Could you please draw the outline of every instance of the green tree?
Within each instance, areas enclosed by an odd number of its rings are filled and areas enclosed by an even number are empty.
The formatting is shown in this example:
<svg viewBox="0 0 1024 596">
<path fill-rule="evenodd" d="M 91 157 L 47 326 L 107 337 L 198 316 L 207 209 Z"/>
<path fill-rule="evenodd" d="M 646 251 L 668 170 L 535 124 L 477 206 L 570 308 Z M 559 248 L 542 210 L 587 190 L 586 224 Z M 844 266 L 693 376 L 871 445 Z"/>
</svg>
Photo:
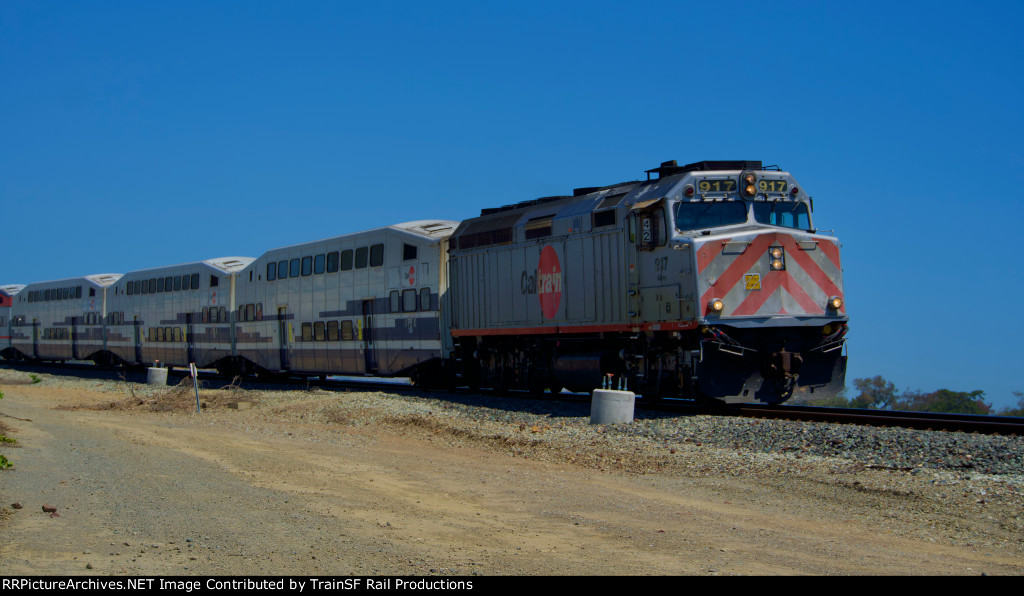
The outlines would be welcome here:
<svg viewBox="0 0 1024 596">
<path fill-rule="evenodd" d="M 855 379 L 853 383 L 859 394 L 849 401 L 849 407 L 855 408 L 892 409 L 896 405 L 897 397 L 895 385 L 879 375 L 872 378 Z"/>
<path fill-rule="evenodd" d="M 984 402 L 984 392 L 980 390 L 968 392 L 957 392 L 946 389 L 940 389 L 932 393 L 906 392 L 902 395 L 899 401 L 901 408 L 913 411 L 943 413 L 957 413 L 986 415 L 991 412 L 991 405 Z"/>
</svg>

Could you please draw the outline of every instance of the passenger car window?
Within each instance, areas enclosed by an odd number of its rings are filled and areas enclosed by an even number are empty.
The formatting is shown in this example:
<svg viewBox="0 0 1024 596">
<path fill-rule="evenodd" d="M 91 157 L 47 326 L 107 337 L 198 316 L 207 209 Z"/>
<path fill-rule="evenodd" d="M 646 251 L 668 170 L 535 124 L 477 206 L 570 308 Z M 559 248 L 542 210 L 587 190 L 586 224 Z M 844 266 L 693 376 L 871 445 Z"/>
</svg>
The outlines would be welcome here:
<svg viewBox="0 0 1024 596">
<path fill-rule="evenodd" d="M 326 255 L 320 254 L 315 256 L 314 261 L 314 266 L 313 270 L 314 274 L 323 274 L 325 271 L 325 265 Z"/>
<path fill-rule="evenodd" d="M 356 249 L 355 254 L 355 268 L 358 269 L 365 268 L 367 265 L 368 247 L 361 247 Z"/>
<path fill-rule="evenodd" d="M 384 259 L 384 244 L 375 244 L 370 247 L 370 267 L 378 267 L 383 265 Z"/>
<path fill-rule="evenodd" d="M 333 273 L 338 271 L 339 267 L 339 253 L 336 251 L 327 254 L 326 269 L 326 273 Z"/>
<path fill-rule="evenodd" d="M 402 296 L 402 310 L 405 312 L 413 312 L 417 310 L 417 292 L 413 289 L 408 289 L 403 291 Z"/>
</svg>

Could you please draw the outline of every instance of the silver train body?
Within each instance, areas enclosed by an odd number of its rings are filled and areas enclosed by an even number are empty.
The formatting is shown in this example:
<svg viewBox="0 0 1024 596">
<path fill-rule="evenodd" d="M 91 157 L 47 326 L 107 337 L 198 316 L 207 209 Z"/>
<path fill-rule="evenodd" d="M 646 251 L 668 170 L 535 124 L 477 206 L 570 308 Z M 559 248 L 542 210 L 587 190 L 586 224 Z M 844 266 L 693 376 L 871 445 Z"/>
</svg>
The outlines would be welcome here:
<svg viewBox="0 0 1024 596">
<path fill-rule="evenodd" d="M 789 172 L 763 168 L 759 162 L 701 162 L 684 166 L 669 161 L 648 172 L 648 180 L 577 190 L 570 196 L 551 197 L 483 211 L 479 217 L 459 222 L 436 220 L 418 221 L 272 250 L 257 258 L 231 257 L 132 272 L 14 286 L 0 309 L 9 338 L 0 342 L 3 357 L 45 360 L 92 359 L 98 363 L 214 367 L 227 374 L 358 375 L 408 376 L 421 383 L 535 391 L 623 386 L 647 397 L 780 402 L 801 391 L 835 392 L 845 384 L 845 335 L 847 330 L 838 239 L 815 230 L 810 199 Z"/>
<path fill-rule="evenodd" d="M 9 349 L 11 344 L 11 339 L 12 309 L 15 296 L 24 288 L 24 285 L 18 284 L 8 284 L 6 285 L 0 285 L 0 351 Z"/>
<path fill-rule="evenodd" d="M 625 387 L 644 395 L 743 402 L 749 401 L 782 402 L 798 391 L 838 392 L 845 382 L 844 338 L 847 326 L 837 239 L 814 231 L 810 198 L 788 172 L 763 169 L 760 162 L 701 162 L 684 166 L 669 162 L 648 172 L 648 180 L 576 190 L 572 196 L 551 197 L 484 211 L 479 218 L 463 221 L 451 238 L 452 331 L 463 375 L 471 385 L 540 391 L 565 387 L 580 391 L 602 386 Z"/>
<path fill-rule="evenodd" d="M 216 368 L 225 374 L 282 373 L 306 375 L 367 374 L 416 376 L 418 370 L 434 370 L 443 356 L 439 298 L 446 288 L 445 241 L 458 222 L 432 220 L 407 223 L 269 251 L 259 258 L 228 257 L 138 271 L 30 284 L 12 299 L 11 341 L 0 345 L 4 357 L 49 361 L 92 360 L 106 365 L 119 363 Z"/>
</svg>

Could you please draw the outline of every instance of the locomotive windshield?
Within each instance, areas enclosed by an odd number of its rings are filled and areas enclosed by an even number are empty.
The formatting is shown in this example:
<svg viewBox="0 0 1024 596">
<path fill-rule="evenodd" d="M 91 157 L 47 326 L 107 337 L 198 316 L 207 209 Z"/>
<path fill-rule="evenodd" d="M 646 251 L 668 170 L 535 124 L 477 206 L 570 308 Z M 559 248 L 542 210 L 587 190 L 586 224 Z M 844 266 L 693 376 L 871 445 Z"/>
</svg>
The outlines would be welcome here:
<svg viewBox="0 0 1024 596">
<path fill-rule="evenodd" d="M 810 225 L 808 211 L 806 203 L 798 202 L 771 201 L 754 203 L 754 217 L 757 222 L 778 226 L 800 229 L 809 229 Z"/>
<path fill-rule="evenodd" d="M 675 215 L 675 225 L 678 231 L 682 231 L 709 228 L 745 223 L 747 219 L 747 208 L 746 203 L 739 201 L 728 201 L 726 202 L 680 202 L 676 204 Z"/>
<path fill-rule="evenodd" d="M 748 219 L 748 209 L 749 203 L 741 201 L 714 202 L 677 202 L 675 208 L 675 228 L 681 232 L 747 223 Z M 809 214 L 807 204 L 802 202 L 773 201 L 753 203 L 753 221 L 764 224 L 805 230 L 810 228 Z"/>
</svg>

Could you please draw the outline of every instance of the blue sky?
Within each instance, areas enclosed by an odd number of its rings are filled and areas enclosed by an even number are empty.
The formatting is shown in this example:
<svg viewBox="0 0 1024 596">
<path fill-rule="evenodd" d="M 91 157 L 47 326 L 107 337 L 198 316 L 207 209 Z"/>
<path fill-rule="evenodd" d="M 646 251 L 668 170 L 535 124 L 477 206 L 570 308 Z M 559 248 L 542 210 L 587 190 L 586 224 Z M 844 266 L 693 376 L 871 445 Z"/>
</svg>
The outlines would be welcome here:
<svg viewBox="0 0 1024 596">
<path fill-rule="evenodd" d="M 1024 334 L 1018 222 L 1024 210 L 1024 112 L 1021 108 L 1024 2 L 742 2 L 722 3 L 638 2 L 302 2 L 7 2 L 0 3 L 0 197 L 6 252 L 0 284 L 136 269 L 221 256 L 256 256 L 271 248 L 416 219 L 465 219 L 487 207 L 633 179 L 665 160 L 754 159 L 786 168 L 815 199 L 816 224 L 841 238 L 850 326 L 848 380 L 881 374 L 903 389 L 983 390 L 997 408 L 1015 403 Z"/>
</svg>

